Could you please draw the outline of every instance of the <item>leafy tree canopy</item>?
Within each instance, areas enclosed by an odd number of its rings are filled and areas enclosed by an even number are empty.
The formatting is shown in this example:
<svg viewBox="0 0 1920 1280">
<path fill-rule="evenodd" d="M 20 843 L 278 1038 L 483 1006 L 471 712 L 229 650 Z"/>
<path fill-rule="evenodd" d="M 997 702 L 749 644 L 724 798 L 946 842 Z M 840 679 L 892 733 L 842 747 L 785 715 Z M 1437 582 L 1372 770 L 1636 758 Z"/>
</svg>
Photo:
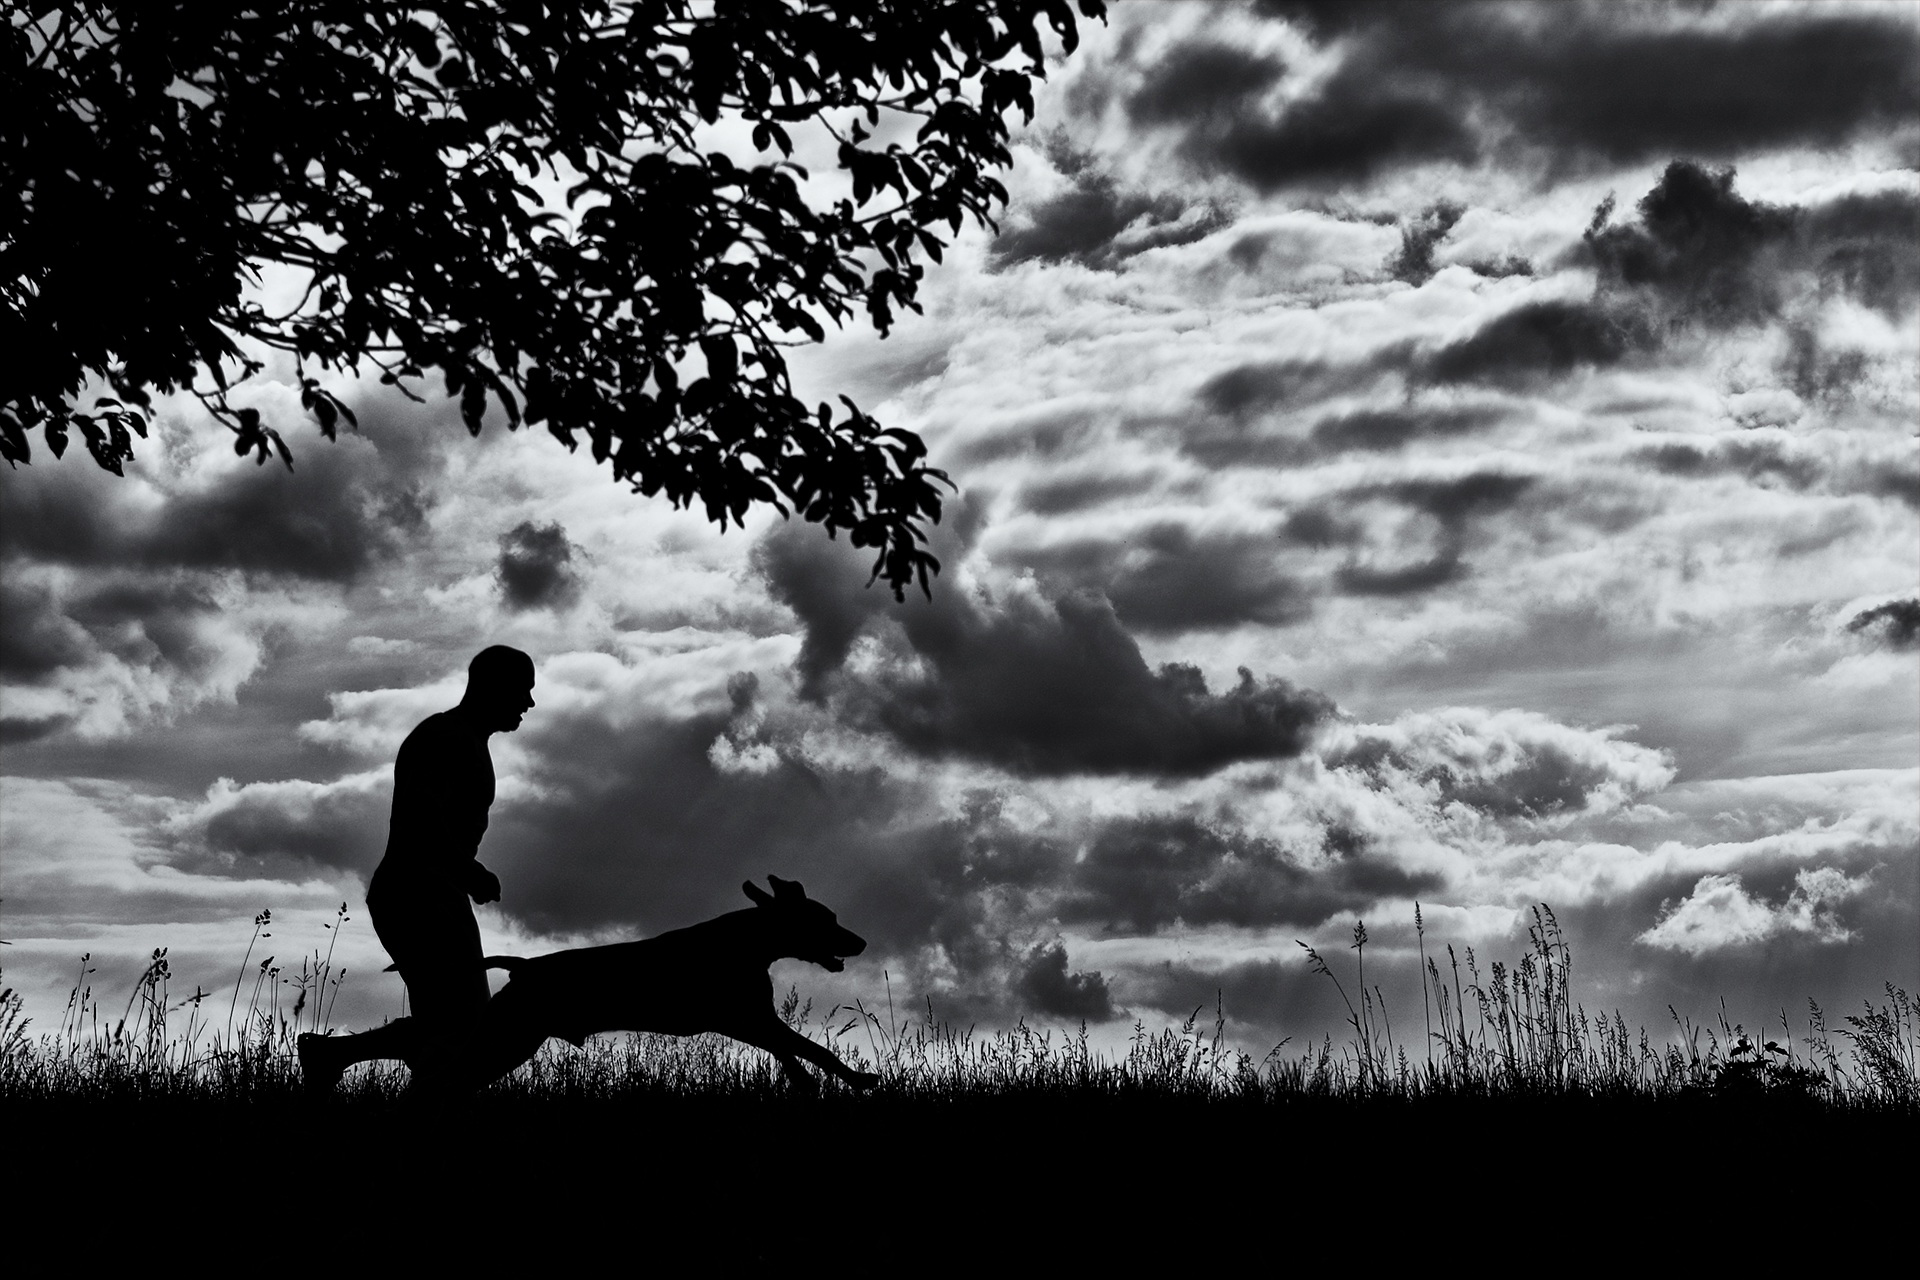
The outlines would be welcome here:
<svg viewBox="0 0 1920 1280">
<path fill-rule="evenodd" d="M 882 427 L 849 401 L 810 408 L 795 398 L 782 352 L 863 310 L 883 335 L 899 307 L 913 308 L 922 266 L 968 218 L 986 223 L 1006 194 L 991 172 L 1009 163 L 1007 111 L 1032 112 L 1031 82 L 1043 74 L 1042 18 L 1072 49 L 1077 23 L 1071 0 L 585 0 L 447 0 L 399 5 L 372 0 L 129 0 L 16 7 L 6 30 L 0 108 L 0 236 L 0 457 L 26 463 L 33 429 L 57 458 L 76 429 L 99 465 L 119 474 L 156 391 L 192 390 L 235 434 L 235 452 L 292 461 L 284 440 L 254 409 L 228 405 L 227 389 L 261 367 L 262 346 L 295 356 L 305 408 L 328 438 L 354 415 L 314 374 L 371 367 L 410 394 L 435 369 L 476 434 L 490 406 L 591 452 L 640 492 L 703 506 L 723 527 L 762 501 L 849 534 L 895 591 L 936 569 L 920 524 L 939 517 L 941 474 L 913 433 Z M 836 155 L 838 170 L 815 180 L 789 158 L 808 129 Z M 255 284 L 272 270 L 295 272 L 297 302 L 269 310 Z M 1081 17 L 1101 17 L 1102 0 L 1076 0 Z"/>
</svg>

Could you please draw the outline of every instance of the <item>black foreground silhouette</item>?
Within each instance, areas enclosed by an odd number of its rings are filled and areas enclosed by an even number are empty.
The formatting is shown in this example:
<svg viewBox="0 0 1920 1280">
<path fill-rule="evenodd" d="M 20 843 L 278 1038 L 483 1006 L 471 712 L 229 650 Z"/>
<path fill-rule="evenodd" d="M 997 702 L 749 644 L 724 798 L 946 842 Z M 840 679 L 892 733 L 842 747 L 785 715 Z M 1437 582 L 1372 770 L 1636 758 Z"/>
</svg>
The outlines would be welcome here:
<svg viewBox="0 0 1920 1280">
<path fill-rule="evenodd" d="M 490 995 L 477 923 L 467 900 L 482 904 L 500 899 L 500 881 L 475 859 L 495 793 L 495 778 L 486 740 L 495 732 L 514 732 L 534 702 L 535 667 L 528 654 L 498 644 L 479 652 L 469 664 L 466 691 L 457 707 L 428 717 L 409 733 L 397 754 L 388 844 L 368 887 L 367 906 L 376 933 L 406 984 L 413 1014 L 369 1032 L 341 1038 L 339 1045 L 309 1050 L 302 1037 L 301 1056 L 310 1084 L 328 1089 L 347 1064 L 380 1058 L 402 1058 L 430 1077 L 488 1004 Z"/>
<path fill-rule="evenodd" d="M 741 887 L 755 906 L 640 941 L 565 950 L 534 958 L 486 957 L 486 967 L 507 969 L 511 980 L 467 1026 L 423 1051 L 404 1055 L 416 1072 L 415 1088 L 434 1093 L 464 1093 L 482 1087 L 530 1059 L 550 1036 L 578 1045 L 600 1032 L 639 1031 L 681 1035 L 717 1032 L 766 1051 L 780 1063 L 791 1086 L 806 1093 L 818 1090 L 800 1060 L 812 1063 L 857 1089 L 872 1088 L 878 1076 L 848 1067 L 830 1050 L 790 1029 L 775 1012 L 769 966 L 783 957 L 805 960 L 838 973 L 845 958 L 863 953 L 866 941 L 838 923 L 831 909 L 807 897 L 801 884 L 770 875 L 771 894 L 746 881 Z M 404 1018 L 375 1032 L 343 1037 L 301 1035 L 298 1050 L 310 1089 L 329 1090 L 351 1064 L 394 1055 L 382 1034 L 409 1021 Z"/>
<path fill-rule="evenodd" d="M 580 1043 L 601 1031 L 718 1032 L 773 1053 L 796 1089 L 816 1088 L 798 1061 L 804 1058 L 858 1088 L 872 1087 L 878 1077 L 848 1068 L 829 1051 L 787 1028 L 774 1011 L 768 967 L 781 957 L 807 960 L 837 972 L 866 942 L 837 923 L 833 911 L 807 898 L 800 884 L 770 876 L 771 895 L 749 883 L 742 886 L 756 906 L 647 940 L 559 952 L 537 958 L 483 957 L 477 923 L 468 904 L 500 900 L 500 880 L 475 859 L 496 789 L 487 740 L 494 732 L 514 732 L 534 704 L 535 664 L 519 649 L 495 644 L 474 656 L 460 705 L 424 719 L 404 740 L 397 757 L 388 845 L 368 888 L 367 901 L 375 931 L 407 986 L 413 1014 L 367 1032 L 336 1037 L 303 1033 L 296 1044 L 309 1091 L 329 1092 L 353 1064 L 378 1059 L 404 1059 L 414 1073 L 414 1089 L 429 1093 L 468 1093 L 530 1060 L 549 1036 Z M 508 969 L 511 979 L 497 997 L 490 997 L 486 969 Z"/>
</svg>

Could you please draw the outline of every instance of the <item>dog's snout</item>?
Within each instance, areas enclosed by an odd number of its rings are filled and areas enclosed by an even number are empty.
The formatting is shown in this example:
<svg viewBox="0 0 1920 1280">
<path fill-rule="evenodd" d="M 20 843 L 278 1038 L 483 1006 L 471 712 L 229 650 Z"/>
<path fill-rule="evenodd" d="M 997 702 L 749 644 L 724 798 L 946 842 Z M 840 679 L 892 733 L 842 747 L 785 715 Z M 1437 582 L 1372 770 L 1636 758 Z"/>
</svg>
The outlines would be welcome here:
<svg viewBox="0 0 1920 1280">
<path fill-rule="evenodd" d="M 836 954 L 843 956 L 851 956 L 858 955 L 864 952 L 866 945 L 865 940 L 858 935 L 842 927 L 839 931 L 841 936 L 835 948 Z"/>
</svg>

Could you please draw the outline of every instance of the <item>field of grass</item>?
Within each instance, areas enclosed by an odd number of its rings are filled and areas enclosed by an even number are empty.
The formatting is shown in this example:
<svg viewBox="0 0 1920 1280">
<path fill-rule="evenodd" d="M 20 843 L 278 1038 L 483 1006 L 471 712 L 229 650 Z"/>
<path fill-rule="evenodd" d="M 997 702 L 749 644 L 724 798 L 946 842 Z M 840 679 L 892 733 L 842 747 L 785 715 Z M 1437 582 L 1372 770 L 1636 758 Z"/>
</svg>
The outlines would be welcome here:
<svg viewBox="0 0 1920 1280">
<path fill-rule="evenodd" d="M 1676 1213 L 1754 1232 L 1807 1231 L 1900 1192 L 1920 1130 L 1916 1064 L 1920 1001 L 1896 987 L 1832 1024 L 1817 1006 L 1770 1034 L 1678 1016 L 1666 1035 L 1589 1014 L 1571 999 L 1571 957 L 1550 911 L 1540 911 L 1526 953 L 1510 965 L 1447 949 L 1427 965 L 1421 1039 L 1397 1040 L 1365 978 L 1365 928 L 1335 968 L 1311 950 L 1302 959 L 1340 987 L 1351 1015 L 1345 1039 L 1255 1057 L 1231 1046 L 1218 1010 L 1156 1032 L 1139 1025 L 1124 1053 L 1100 1053 L 1079 1034 L 1027 1027 L 983 1033 L 856 1006 L 817 1015 L 791 991 L 782 1016 L 883 1082 L 864 1096 L 827 1081 L 816 1097 L 794 1093 L 765 1054 L 722 1038 L 637 1035 L 547 1046 L 530 1064 L 467 1102 L 426 1106 L 406 1098 L 404 1066 L 357 1067 L 329 1099 L 306 1098 L 292 1047 L 299 1031 L 326 1029 L 339 980 L 323 954 L 289 974 L 245 961 L 234 990 L 177 997 L 163 951 L 119 1007 L 104 1006 L 82 972 L 60 1027 L 33 1035 L 16 992 L 0 994 L 0 1199 L 16 1223 L 96 1223 L 79 1209 L 107 1186 L 147 1204 L 164 1186 L 184 1216 L 194 1188 L 234 1185 L 225 1202 L 255 1200 L 271 1219 L 413 1213 L 423 1195 L 451 1198 L 451 1217 L 430 1218 L 470 1250 L 514 1232 L 538 1247 L 552 1222 L 619 1254 L 633 1224 L 694 1225 L 736 1262 L 853 1247 L 942 1271 L 993 1265 L 1006 1220 L 1042 1224 L 1017 1250 L 1027 1264 L 1110 1261 L 1130 1275 L 1148 1262 L 1303 1260 L 1345 1241 L 1382 1261 L 1408 1221 L 1466 1219 L 1511 1241 L 1590 1229 L 1611 1214 L 1614 1246 Z"/>
<path fill-rule="evenodd" d="M 1678 1013 L 1667 1035 L 1631 1029 L 1619 1015 L 1591 1015 L 1572 999 L 1572 958 L 1551 910 L 1536 908 L 1528 950 L 1512 965 L 1446 949 L 1447 963 L 1425 959 L 1421 1037 L 1404 1044 L 1383 1017 L 1381 993 L 1365 984 L 1365 926 L 1354 926 L 1352 990 L 1311 947 L 1304 961 L 1337 986 L 1349 1012 L 1348 1037 L 1291 1051 L 1284 1044 L 1260 1059 L 1229 1045 L 1224 1016 L 1198 1011 L 1181 1027 L 1150 1031 L 1139 1023 L 1123 1055 L 1091 1050 L 1086 1036 L 1020 1025 L 988 1033 L 956 1030 L 928 1007 L 916 1018 L 843 1005 L 819 1017 L 791 991 L 780 1012 L 787 1022 L 883 1080 L 876 1098 L 905 1103 L 980 1101 L 1140 1101 L 1251 1105 L 1520 1100 L 1642 1103 L 1769 1100 L 1827 1111 L 1920 1115 L 1915 1049 L 1920 1043 L 1920 999 L 1887 983 L 1884 1003 L 1867 1002 L 1832 1025 L 1811 1001 L 1798 1035 L 1785 1011 L 1771 1034 L 1718 1020 L 1699 1025 Z M 59 1028 L 31 1035 L 15 991 L 0 993 L 0 1103 L 171 1102 L 266 1104 L 304 1100 L 293 1048 L 298 1032 L 327 1030 L 340 982 L 328 955 L 315 953 L 289 974 L 267 962 L 252 968 L 250 948 L 232 992 L 175 997 L 165 950 L 158 951 L 121 1009 L 106 1006 L 88 984 L 85 959 Z M 598 1038 L 579 1050 L 552 1040 L 534 1061 L 483 1093 L 478 1105 L 714 1099 L 768 1100 L 790 1093 L 770 1057 L 726 1038 L 637 1035 Z M 399 1064 L 370 1064 L 348 1074 L 337 1103 L 384 1106 L 401 1100 L 408 1076 Z"/>
</svg>

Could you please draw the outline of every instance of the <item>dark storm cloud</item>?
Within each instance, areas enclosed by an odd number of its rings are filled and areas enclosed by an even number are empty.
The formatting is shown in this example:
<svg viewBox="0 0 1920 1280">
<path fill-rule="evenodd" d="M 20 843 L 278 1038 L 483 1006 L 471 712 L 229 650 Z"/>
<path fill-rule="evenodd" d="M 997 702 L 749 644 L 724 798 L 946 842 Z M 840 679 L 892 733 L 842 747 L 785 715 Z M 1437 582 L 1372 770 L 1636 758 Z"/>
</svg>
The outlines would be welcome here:
<svg viewBox="0 0 1920 1280">
<path fill-rule="evenodd" d="M 1866 492 L 1895 499 L 1920 512 L 1920 468 L 1910 464 L 1884 463 L 1868 469 L 1862 489 Z"/>
<path fill-rule="evenodd" d="M 338 869 L 370 877 L 385 848 L 391 792 L 390 783 L 362 786 L 319 786 L 303 783 L 266 783 L 244 788 L 229 796 L 218 796 L 194 825 L 195 847 L 175 860 L 185 870 L 251 877 L 273 875 L 296 879 L 307 877 L 315 868 Z"/>
<path fill-rule="evenodd" d="M 1229 1034 L 1244 1035 L 1249 1028 L 1274 1035 L 1304 1027 L 1331 1027 L 1340 1025 L 1347 1013 L 1333 984 L 1310 969 L 1302 955 L 1246 961 L 1215 969 L 1175 963 L 1129 976 L 1129 1001 L 1176 1018 L 1205 1020 L 1217 1012 L 1227 1020 Z M 1379 973 L 1374 961 L 1369 961 L 1370 972 Z"/>
<path fill-rule="evenodd" d="M 1259 396 L 1240 401 L 1241 412 L 1224 414 L 1207 412 L 1220 394 L 1217 384 L 1203 390 L 1202 411 L 1168 434 L 1175 448 L 1209 467 L 1247 466 L 1278 467 L 1299 465 L 1349 452 L 1391 452 L 1422 441 L 1462 436 L 1492 426 L 1507 416 L 1499 405 L 1409 402 L 1374 408 L 1345 409 L 1322 418 L 1303 433 L 1290 414 L 1281 414 L 1276 420 L 1256 417 L 1248 409 L 1263 402 Z M 1274 407 L 1302 407 L 1317 397 L 1317 388 L 1299 385 L 1300 399 L 1288 406 L 1285 375 L 1276 374 Z M 1233 371 L 1242 377 L 1232 388 L 1236 401 L 1263 366 Z"/>
<path fill-rule="evenodd" d="M 1466 212 L 1465 207 L 1455 202 L 1442 201 L 1430 206 L 1417 218 L 1410 221 L 1402 230 L 1401 246 L 1387 265 L 1388 275 L 1418 287 L 1435 275 L 1434 251 Z"/>
<path fill-rule="evenodd" d="M 1706 442 L 1675 440 L 1634 451 L 1627 456 L 1630 461 L 1670 475 L 1692 478 L 1740 476 L 1756 487 L 1840 495 L 1859 494 L 1893 499 L 1920 510 L 1920 470 L 1903 461 L 1869 455 L 1849 460 L 1835 458 L 1777 429 L 1743 427 L 1738 434 L 1731 432 Z"/>
<path fill-rule="evenodd" d="M 1451 527 L 1458 527 L 1472 517 L 1505 510 L 1516 504 L 1535 484 L 1533 477 L 1502 472 L 1474 472 L 1450 479 L 1415 479 L 1398 481 L 1351 491 L 1356 496 L 1380 495 L 1424 511 Z"/>
<path fill-rule="evenodd" d="M 1495 407 L 1446 407 L 1428 408 L 1401 407 L 1359 410 L 1323 419 L 1311 430 L 1310 441 L 1316 451 L 1326 454 L 1356 451 L 1386 452 L 1399 449 L 1411 443 L 1465 435 L 1496 423 L 1504 414 Z"/>
<path fill-rule="evenodd" d="M 1312 97 L 1291 101 L 1274 116 L 1261 101 L 1285 80 L 1288 70 L 1283 62 L 1202 40 L 1178 47 L 1155 64 L 1126 106 L 1138 123 L 1175 128 L 1185 133 L 1185 153 L 1191 158 L 1228 171 L 1262 191 L 1307 182 L 1363 179 L 1394 162 L 1438 156 L 1469 160 L 1477 153 L 1474 140 L 1455 110 L 1426 88 L 1372 79 L 1370 68 L 1348 58 Z"/>
<path fill-rule="evenodd" d="M 807 631 L 797 666 L 804 692 L 818 699 L 832 691 L 845 715 L 923 755 L 971 757 L 1022 773 L 1118 772 L 1198 775 L 1237 760 L 1291 756 L 1301 751 L 1332 706 L 1322 695 L 1242 670 L 1237 684 L 1216 694 L 1195 667 L 1174 663 L 1151 670 L 1105 597 L 1076 594 L 1048 596 L 1026 588 L 975 596 L 947 579 L 930 602 L 914 598 L 895 608 L 883 593 L 858 592 L 859 573 L 849 553 L 778 528 L 755 555 L 774 595 L 798 612 Z M 840 670 L 853 642 L 871 623 L 882 650 L 879 667 L 857 673 Z"/>
<path fill-rule="evenodd" d="M 1262 190 L 1362 179 L 1392 164 L 1436 160 L 1470 161 L 1510 142 L 1538 150 L 1546 170 L 1626 164 L 1678 153 L 1721 159 L 1776 146 L 1829 146 L 1910 123 L 1920 102 L 1920 74 L 1912 25 L 1893 11 L 1801 9 L 1738 22 L 1697 25 L 1666 10 L 1594 5 L 1390 4 L 1341 7 L 1271 4 L 1258 7 L 1335 46 L 1338 65 L 1315 88 L 1278 106 L 1269 104 L 1289 73 L 1280 60 L 1238 53 L 1200 36 L 1152 65 L 1128 104 L 1136 121 L 1182 132 L 1189 161 L 1225 171 Z"/>
<path fill-rule="evenodd" d="M 578 600 L 583 585 L 573 563 L 575 548 L 558 522 L 540 525 L 525 520 L 500 537 L 496 573 L 504 599 L 511 608 L 521 611 L 538 608 L 563 609 Z"/>
<path fill-rule="evenodd" d="M 1902 650 L 1920 649 L 1920 598 L 1891 601 L 1865 610 L 1855 615 L 1847 624 L 1847 631 L 1872 635 L 1890 648 Z"/>
<path fill-rule="evenodd" d="M 76 665 L 88 656 L 92 649 L 80 628 L 59 612 L 52 591 L 46 584 L 19 582 L 0 577 L 0 678 L 31 682 L 66 666 Z"/>
<path fill-rule="evenodd" d="M 1834 405 L 1850 400 L 1870 373 L 1872 362 L 1866 353 L 1857 349 L 1835 348 L 1824 343 L 1811 325 L 1795 324 L 1787 327 L 1785 348 L 1775 367 L 1775 372 L 1785 387 L 1807 402 Z"/>
<path fill-rule="evenodd" d="M 1292 409 L 1343 392 L 1368 389 L 1376 384 L 1381 374 L 1404 364 L 1408 353 L 1405 347 L 1396 345 L 1372 353 L 1368 358 L 1349 364 L 1337 364 L 1311 359 L 1289 359 L 1240 365 L 1208 380 L 1198 392 L 1201 405 L 1213 414 L 1230 418 L 1248 418 L 1278 410 Z"/>
<path fill-rule="evenodd" d="M 1920 294 L 1920 197 L 1909 191 L 1890 191 L 1848 196 L 1805 209 L 1799 230 L 1817 255 L 1823 284 L 1841 291 L 1886 314 L 1898 315 Z"/>
<path fill-rule="evenodd" d="M 209 628 L 219 619 L 220 606 L 204 582 L 195 575 L 179 572 L 145 575 L 129 572 L 100 572 L 56 590 L 47 583 L 30 576 L 16 563 L 13 577 L 0 584 L 0 676 L 21 684 L 45 684 L 62 670 L 81 669 L 109 654 L 133 667 L 195 678 L 207 675 L 226 655 L 226 639 Z"/>
<path fill-rule="evenodd" d="M 817 700 L 824 695 L 824 681 L 843 664 L 853 643 L 870 621 L 897 608 L 885 591 L 872 590 L 870 557 L 842 542 L 821 538 L 806 526 L 789 523 L 776 528 L 754 546 L 751 561 L 775 599 L 793 609 L 805 626 L 796 666 L 803 696 Z M 944 522 L 933 531 L 931 547 L 944 566 L 956 566 L 972 548 L 984 517 L 984 503 L 962 499 L 949 503 Z M 954 591 L 950 577 L 941 580 L 937 589 L 943 596 Z"/>
<path fill-rule="evenodd" d="M 1043 579 L 1069 590 L 1103 592 L 1122 624 L 1155 635 L 1253 624 L 1285 625 L 1301 621 L 1312 612 L 1311 592 L 1281 568 L 1269 536 L 1240 533 L 1207 533 L 1168 520 L 1127 534 L 1124 539 L 1086 539 L 1012 554 L 1010 563 L 1034 569 Z"/>
<path fill-rule="evenodd" d="M 1379 898 L 1424 893 L 1438 886 L 1437 877 L 1410 872 L 1369 854 L 1353 840 L 1329 840 L 1324 851 L 1331 856 L 1311 866 L 1273 842 L 1178 815 L 1157 815 L 1107 824 L 1089 845 L 1085 857 L 1072 864 L 1056 910 L 1063 923 L 1094 924 L 1117 930 L 1151 933 L 1179 921 L 1188 925 L 1315 926 L 1336 915 L 1359 909 Z"/>
<path fill-rule="evenodd" d="M 1391 597 L 1424 593 L 1462 578 L 1467 570 L 1456 550 L 1448 548 L 1430 557 L 1407 564 L 1390 567 L 1357 564 L 1343 566 L 1336 572 L 1335 581 L 1342 592 L 1350 595 Z"/>
<path fill-rule="evenodd" d="M 1230 214 L 1215 205 L 1193 205 L 1172 194 L 1122 190 L 1112 176 L 1093 167 L 1084 157 L 1055 156 L 1070 179 L 1066 190 L 1032 207 L 1016 211 L 989 247 L 993 266 L 1002 268 L 1028 261 L 1054 262 L 1073 261 L 1100 269 L 1113 269 L 1125 260 L 1153 248 L 1192 243 L 1231 223 Z"/>
<path fill-rule="evenodd" d="M 1522 387 L 1566 375 L 1583 368 L 1608 368 L 1657 349 L 1660 335 L 1649 321 L 1634 311 L 1614 309 L 1585 302 L 1552 300 L 1525 303 L 1500 315 L 1469 336 L 1439 349 L 1425 364 L 1424 374 L 1440 383 L 1476 382 L 1507 387 Z"/>
<path fill-rule="evenodd" d="M 1828 476 L 1828 466 L 1818 454 L 1796 451 L 1791 444 L 1780 440 L 1735 438 L 1704 447 L 1684 442 L 1670 442 L 1637 452 L 1633 457 L 1667 474 L 1694 477 L 1718 474 L 1737 474 L 1756 482 L 1776 481 L 1796 490 L 1810 489 Z"/>
<path fill-rule="evenodd" d="M 1144 474 L 1118 475 L 1094 474 L 1059 476 L 1026 484 L 1019 490 L 1018 501 L 1022 507 L 1037 515 L 1056 516 L 1105 505 L 1113 499 L 1133 496 L 1151 489 L 1157 482 L 1155 477 Z"/>
<path fill-rule="evenodd" d="M 83 471 L 78 461 L 25 469 L 7 481 L 8 520 L 0 524 L 0 555 L 90 567 L 232 569 L 342 583 L 356 579 L 425 520 L 425 500 L 404 474 L 388 470 L 385 458 L 363 442 L 354 440 L 303 449 L 295 472 L 237 462 L 206 488 L 169 494 L 156 506 L 141 504 L 121 479 Z"/>
<path fill-rule="evenodd" d="M 86 630 L 97 646 L 137 666 L 169 666 L 191 673 L 199 673 L 221 656 L 218 649 L 207 644 L 198 624 L 219 612 L 219 605 L 205 585 L 188 576 L 168 579 L 109 579 L 105 584 L 78 593 L 66 606 L 66 615 Z"/>
<path fill-rule="evenodd" d="M 1598 210 L 1579 254 L 1596 268 L 1602 292 L 1633 291 L 1661 302 L 1671 315 L 1721 328 L 1771 319 L 1781 313 L 1788 274 L 1805 273 L 1817 279 L 1822 291 L 1845 293 L 1893 317 L 1909 306 L 1920 290 L 1920 198 L 1902 190 L 1851 196 L 1809 206 L 1778 206 L 1748 200 L 1735 191 L 1736 171 L 1677 160 L 1668 165 L 1657 185 L 1636 203 L 1637 220 L 1606 226 L 1610 203 Z"/>
<path fill-rule="evenodd" d="M 1637 202 L 1638 222 L 1612 226 L 1602 225 L 1610 207 L 1604 203 L 1584 241 L 1586 252 L 1596 266 L 1601 286 L 1643 290 L 1663 298 L 1679 315 L 1721 327 L 1770 318 L 1781 306 L 1779 271 L 1762 262 L 1763 256 L 1793 235 L 1795 219 L 1790 210 L 1746 200 L 1735 191 L 1733 169 L 1710 170 L 1692 162 L 1676 161 L 1668 165 L 1657 185 Z"/>
<path fill-rule="evenodd" d="M 1014 994 L 1034 1012 L 1053 1017 L 1091 1022 L 1106 1022 L 1121 1016 L 1123 1012 L 1114 1006 L 1105 977 L 1098 972 L 1069 972 L 1067 951 L 1060 941 L 1036 947 L 1028 955 L 1014 985 Z"/>
<path fill-rule="evenodd" d="M 1785 384 L 1806 400 L 1843 397 L 1868 374 L 1868 359 L 1861 352 L 1824 349 L 1808 322 L 1791 319 L 1811 294 L 1842 292 L 1896 316 L 1920 296 L 1920 201 L 1905 193 L 1850 197 L 1807 207 L 1774 206 L 1747 200 L 1735 190 L 1735 171 L 1675 160 L 1637 205 L 1635 219 L 1610 225 L 1612 198 L 1599 208 L 1574 258 L 1594 268 L 1597 288 L 1590 299 L 1531 300 L 1495 317 L 1475 332 L 1424 356 L 1416 374 L 1424 382 L 1527 386 L 1585 369 L 1604 369 L 1649 358 L 1675 336 L 1695 329 L 1722 330 L 1787 318 L 1788 345 L 1779 370 Z"/>
<path fill-rule="evenodd" d="M 1290 513 L 1283 524 L 1280 537 L 1285 541 L 1297 545 L 1319 548 L 1356 543 L 1364 534 L 1359 522 L 1326 506 L 1308 506 Z"/>
<path fill-rule="evenodd" d="M 1105 600 L 1070 596 L 1051 601 L 1018 594 L 978 609 L 962 602 L 946 611 L 925 610 L 907 614 L 901 629 L 911 654 L 901 663 L 850 690 L 849 711 L 923 754 L 966 756 L 1028 774 L 1097 773 L 1202 774 L 1238 760 L 1294 756 L 1305 748 L 1315 727 L 1333 708 L 1323 696 L 1273 677 L 1260 682 L 1243 667 L 1237 685 L 1215 694 L 1196 667 L 1171 662 L 1151 671 Z"/>
<path fill-rule="evenodd" d="M 17 716 L 0 712 L 0 746 L 19 745 L 40 740 L 62 730 L 72 723 L 72 717 L 60 714 L 44 716 Z"/>
<path fill-rule="evenodd" d="M 1325 501 L 1290 513 L 1280 535 L 1292 544 L 1319 548 L 1346 546 L 1358 557 L 1368 537 L 1367 517 L 1355 504 L 1384 502 L 1431 516 L 1433 537 L 1423 552 L 1391 556 L 1377 550 L 1368 560 L 1354 559 L 1336 571 L 1334 582 L 1339 590 L 1350 595 L 1389 596 L 1419 594 L 1456 581 L 1471 570 L 1464 556 L 1475 521 L 1516 507 L 1534 486 L 1535 478 L 1501 472 L 1475 472 L 1448 479 L 1413 479 L 1359 486 Z"/>
<path fill-rule="evenodd" d="M 1276 362 L 1239 366 L 1211 379 L 1200 390 L 1200 400 L 1214 413 L 1231 416 L 1257 412 L 1325 394 L 1333 384 L 1333 370 L 1318 360 L 1285 360 Z"/>
<path fill-rule="evenodd" d="M 1154 66 L 1151 76 L 1131 97 L 1127 106 L 1134 119 L 1153 124 L 1178 124 L 1198 120 L 1230 121 L 1243 112 L 1246 102 L 1270 90 L 1288 72 L 1287 64 L 1278 58 L 1214 42 L 1198 41 L 1177 46 Z"/>
</svg>

